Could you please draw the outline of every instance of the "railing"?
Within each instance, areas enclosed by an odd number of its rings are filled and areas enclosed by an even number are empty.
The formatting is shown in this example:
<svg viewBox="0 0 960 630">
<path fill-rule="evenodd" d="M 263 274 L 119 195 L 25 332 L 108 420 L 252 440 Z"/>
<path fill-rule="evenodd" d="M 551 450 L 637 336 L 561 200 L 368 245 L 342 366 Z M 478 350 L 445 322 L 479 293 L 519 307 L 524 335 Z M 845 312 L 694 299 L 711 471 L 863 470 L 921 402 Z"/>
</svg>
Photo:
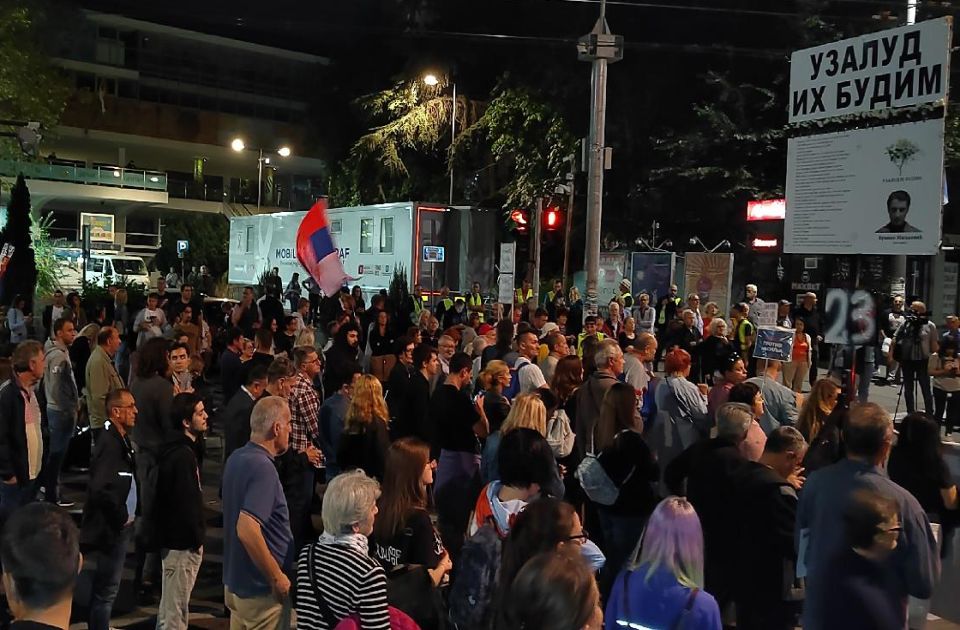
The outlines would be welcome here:
<svg viewBox="0 0 960 630">
<path fill-rule="evenodd" d="M 89 168 L 65 165 L 34 163 L 5 160 L 0 160 L 0 175 L 14 177 L 22 173 L 26 179 L 57 181 L 124 188 L 163 191 L 167 191 L 167 176 L 165 172 L 113 167 L 97 167 Z"/>
</svg>

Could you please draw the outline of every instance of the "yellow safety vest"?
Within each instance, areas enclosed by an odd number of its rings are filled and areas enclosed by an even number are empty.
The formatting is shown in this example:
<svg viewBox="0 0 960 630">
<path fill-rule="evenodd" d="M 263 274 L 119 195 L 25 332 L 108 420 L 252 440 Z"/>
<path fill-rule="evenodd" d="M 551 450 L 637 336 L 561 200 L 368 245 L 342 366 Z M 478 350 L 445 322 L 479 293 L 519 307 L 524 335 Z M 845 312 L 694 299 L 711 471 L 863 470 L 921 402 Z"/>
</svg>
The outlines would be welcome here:
<svg viewBox="0 0 960 630">
<path fill-rule="evenodd" d="M 577 352 L 578 356 L 582 359 L 583 355 L 583 348 L 582 346 L 583 342 L 588 335 L 586 332 L 582 332 L 578 335 L 577 342 Z M 605 334 L 599 331 L 596 334 L 598 341 L 602 341 L 606 338 Z"/>
<path fill-rule="evenodd" d="M 658 324 L 662 325 L 666 324 L 666 307 L 659 309 L 658 320 Z M 682 301 L 680 297 L 670 298 L 678 307 Z"/>
<path fill-rule="evenodd" d="M 483 303 L 483 299 L 482 295 L 478 294 L 470 294 L 468 298 L 468 306 L 473 307 L 480 307 L 481 310 L 479 311 L 480 321 L 482 323 L 484 322 Z"/>
<path fill-rule="evenodd" d="M 633 296 L 628 292 L 624 292 L 626 293 L 621 294 L 620 299 L 623 304 L 624 308 L 631 308 L 633 305 Z"/>
<path fill-rule="evenodd" d="M 527 300 L 533 297 L 533 293 L 532 289 L 528 289 L 525 299 L 521 288 L 515 290 L 515 300 L 517 304 L 525 304 Z"/>
<path fill-rule="evenodd" d="M 411 296 L 413 300 L 414 308 L 414 314 L 418 317 L 423 308 L 423 297 Z"/>
<path fill-rule="evenodd" d="M 444 312 L 451 310 L 453 306 L 453 300 L 449 298 L 446 298 L 440 301 L 440 305 L 442 305 L 444 309 Z"/>
</svg>

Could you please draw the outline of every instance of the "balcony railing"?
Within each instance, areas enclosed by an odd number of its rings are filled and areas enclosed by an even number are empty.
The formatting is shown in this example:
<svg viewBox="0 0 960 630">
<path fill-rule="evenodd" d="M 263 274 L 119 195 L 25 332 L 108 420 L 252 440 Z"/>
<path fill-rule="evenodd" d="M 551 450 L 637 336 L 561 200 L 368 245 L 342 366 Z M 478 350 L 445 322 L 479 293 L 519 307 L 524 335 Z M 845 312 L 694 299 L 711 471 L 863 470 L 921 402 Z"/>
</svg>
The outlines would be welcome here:
<svg viewBox="0 0 960 630">
<path fill-rule="evenodd" d="M 33 163 L 8 160 L 0 160 L 0 175 L 4 176 L 15 177 L 21 173 L 28 179 L 68 182 L 73 183 L 161 191 L 167 191 L 167 176 L 164 172 L 101 166 L 89 168 L 67 165 Z"/>
</svg>

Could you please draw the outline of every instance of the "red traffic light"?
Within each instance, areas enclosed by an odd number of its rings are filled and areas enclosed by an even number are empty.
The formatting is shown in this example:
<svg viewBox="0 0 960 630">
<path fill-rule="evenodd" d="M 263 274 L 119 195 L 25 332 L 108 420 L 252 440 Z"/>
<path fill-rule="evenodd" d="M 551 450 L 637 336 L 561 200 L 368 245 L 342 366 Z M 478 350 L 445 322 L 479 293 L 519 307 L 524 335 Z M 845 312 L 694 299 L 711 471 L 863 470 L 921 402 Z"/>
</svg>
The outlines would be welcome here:
<svg viewBox="0 0 960 630">
<path fill-rule="evenodd" d="M 523 233 L 527 232 L 528 224 L 527 211 L 520 209 L 513 209 L 510 214 L 510 219 L 513 221 L 518 232 Z"/>
<path fill-rule="evenodd" d="M 544 212 L 544 228 L 547 230 L 554 230 L 559 228 L 562 222 L 562 216 L 560 210 L 556 207 L 549 207 Z"/>
</svg>

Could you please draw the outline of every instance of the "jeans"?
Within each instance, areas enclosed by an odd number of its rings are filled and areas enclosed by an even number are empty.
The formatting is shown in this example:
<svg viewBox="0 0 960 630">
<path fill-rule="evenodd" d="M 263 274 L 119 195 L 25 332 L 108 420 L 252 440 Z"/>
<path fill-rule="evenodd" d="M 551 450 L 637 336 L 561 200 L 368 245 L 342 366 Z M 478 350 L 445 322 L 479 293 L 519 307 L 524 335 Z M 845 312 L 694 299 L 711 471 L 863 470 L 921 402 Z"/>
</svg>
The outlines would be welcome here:
<svg viewBox="0 0 960 630">
<path fill-rule="evenodd" d="M 118 593 L 129 543 L 133 538 L 135 529 L 132 524 L 123 528 L 112 546 L 99 551 L 96 568 L 93 575 L 88 625 L 89 630 L 109 630 L 112 607 Z"/>
<path fill-rule="evenodd" d="M 76 428 L 76 413 L 48 408 L 47 414 L 50 433 L 49 456 L 41 475 L 45 489 L 45 500 L 54 503 L 58 502 L 60 498 L 59 488 L 62 469 L 69 445 Z"/>
<path fill-rule="evenodd" d="M 924 410 L 928 413 L 935 408 L 933 407 L 930 380 L 928 373 L 928 362 L 926 358 L 922 360 L 907 360 L 902 362 L 904 396 L 907 412 L 912 413 L 916 411 L 914 383 L 918 381 L 924 403 Z"/>
<path fill-rule="evenodd" d="M 606 561 L 601 571 L 599 584 L 600 590 L 604 597 L 608 596 L 617 575 L 630 557 L 636 546 L 646 521 L 644 517 L 621 516 L 610 513 L 608 509 L 600 508 L 599 515 L 603 536 Z"/>
<path fill-rule="evenodd" d="M 2 526 L 14 511 L 20 507 L 34 501 L 37 489 L 36 480 L 32 480 L 24 485 L 17 483 L 13 483 L 9 484 L 0 482 L 0 526 Z"/>
<path fill-rule="evenodd" d="M 157 616 L 156 630 L 187 630 L 189 618 L 189 601 L 201 564 L 203 551 L 202 547 L 197 550 L 175 550 L 165 549 L 161 552 L 163 569 L 162 593 Z"/>
<path fill-rule="evenodd" d="M 945 431 L 948 435 L 956 428 L 960 428 L 960 392 L 948 392 L 945 390 L 934 387 L 932 391 L 935 404 L 935 409 L 934 418 L 937 422 L 945 427 Z M 946 420 L 944 423 L 944 412 L 946 412 Z"/>
</svg>

